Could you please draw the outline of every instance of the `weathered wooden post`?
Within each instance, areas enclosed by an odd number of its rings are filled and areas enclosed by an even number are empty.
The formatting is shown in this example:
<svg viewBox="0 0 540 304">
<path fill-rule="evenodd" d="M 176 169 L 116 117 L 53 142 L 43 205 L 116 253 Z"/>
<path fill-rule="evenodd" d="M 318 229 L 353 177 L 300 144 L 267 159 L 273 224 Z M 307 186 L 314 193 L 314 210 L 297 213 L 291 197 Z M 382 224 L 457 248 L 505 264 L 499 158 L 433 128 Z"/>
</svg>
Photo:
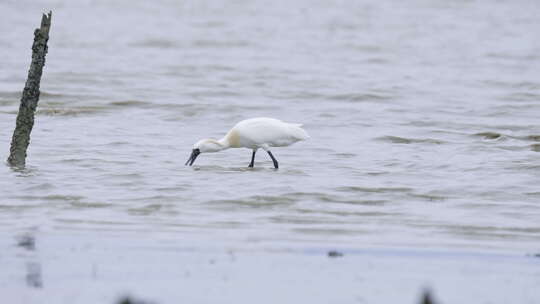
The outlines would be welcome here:
<svg viewBox="0 0 540 304">
<path fill-rule="evenodd" d="M 45 63 L 45 56 L 47 52 L 47 44 L 49 36 L 49 31 L 51 23 L 52 12 L 49 12 L 48 15 L 43 14 L 40 28 L 36 29 L 34 33 L 34 41 L 32 47 L 32 59 L 21 101 L 16 121 L 16 126 L 13 134 L 10 151 L 10 155 L 7 161 L 10 166 L 20 167 L 24 167 L 25 163 L 27 148 L 30 140 L 30 136 L 34 123 L 34 116 L 40 94 L 39 90 L 43 67 Z"/>
</svg>

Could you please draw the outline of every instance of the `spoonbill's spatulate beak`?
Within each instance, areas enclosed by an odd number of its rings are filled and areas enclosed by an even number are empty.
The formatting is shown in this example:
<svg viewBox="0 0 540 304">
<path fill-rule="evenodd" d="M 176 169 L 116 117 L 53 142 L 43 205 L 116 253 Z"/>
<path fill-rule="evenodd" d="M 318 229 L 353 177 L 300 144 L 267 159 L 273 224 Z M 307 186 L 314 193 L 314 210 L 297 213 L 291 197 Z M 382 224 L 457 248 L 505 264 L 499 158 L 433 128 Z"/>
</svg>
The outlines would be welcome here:
<svg viewBox="0 0 540 304">
<path fill-rule="evenodd" d="M 198 149 L 193 149 L 191 154 L 189 158 L 185 164 L 186 165 L 192 166 L 195 160 L 200 153 L 200 150 Z"/>
</svg>

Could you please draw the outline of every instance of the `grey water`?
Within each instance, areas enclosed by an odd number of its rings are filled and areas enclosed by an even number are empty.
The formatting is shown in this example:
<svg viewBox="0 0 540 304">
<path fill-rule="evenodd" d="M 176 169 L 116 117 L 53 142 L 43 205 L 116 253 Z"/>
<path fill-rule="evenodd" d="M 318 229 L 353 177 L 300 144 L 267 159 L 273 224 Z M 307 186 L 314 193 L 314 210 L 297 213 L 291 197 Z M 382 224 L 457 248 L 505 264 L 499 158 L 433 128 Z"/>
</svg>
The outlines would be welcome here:
<svg viewBox="0 0 540 304">
<path fill-rule="evenodd" d="M 10 302 L 41 303 L 44 295 L 58 303 L 109 303 L 124 293 L 134 293 L 160 303 L 252 302 L 381 303 L 414 302 L 421 287 L 431 287 L 443 303 L 539 303 L 540 263 L 531 257 L 540 250 L 540 3 L 536 1 L 245 1 L 110 1 L 25 0 L 0 2 L 0 156 L 6 160 L 20 98 L 30 60 L 32 38 L 43 11 L 54 11 L 37 115 L 24 171 L 0 165 L 0 267 L 0 291 Z M 184 166 L 194 143 L 201 138 L 220 138 L 239 120 L 263 115 L 303 124 L 312 139 L 272 151 L 281 164 L 276 171 L 267 155 L 259 152 L 254 169 L 247 168 L 252 152 L 241 148 L 200 156 L 193 167 Z M 329 249 L 346 253 L 335 261 L 325 256 Z M 219 275 L 207 268 L 217 260 Z"/>
</svg>

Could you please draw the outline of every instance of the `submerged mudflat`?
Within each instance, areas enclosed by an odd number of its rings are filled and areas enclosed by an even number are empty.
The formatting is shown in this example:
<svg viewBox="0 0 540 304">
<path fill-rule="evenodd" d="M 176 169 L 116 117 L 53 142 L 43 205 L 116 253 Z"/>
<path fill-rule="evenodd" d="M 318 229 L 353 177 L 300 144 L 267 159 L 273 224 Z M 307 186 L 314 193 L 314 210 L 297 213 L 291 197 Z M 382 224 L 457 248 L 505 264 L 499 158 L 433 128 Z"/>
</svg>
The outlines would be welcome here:
<svg viewBox="0 0 540 304">
<path fill-rule="evenodd" d="M 532 254 L 540 252 L 540 164 L 538 159 L 540 148 L 540 47 L 535 43 L 540 23 L 540 8 L 532 1 L 434 3 L 386 1 L 374 3 L 325 3 L 302 1 L 269 6 L 264 1 L 217 3 L 201 1 L 186 4 L 163 0 L 137 4 L 123 1 L 75 1 L 6 2 L 1 4 L 0 49 L 3 60 L 0 76 L 0 150 L 7 155 L 20 95 L 26 77 L 33 31 L 43 11 L 53 9 L 54 18 L 43 80 L 41 98 L 25 171 L 15 171 L 0 165 L 0 289 L 7 302 L 42 303 L 44 297 L 56 303 L 109 303 L 128 293 L 157 303 L 266 302 L 415 303 L 423 288 L 431 288 L 441 303 L 537 303 L 540 266 Z M 212 155 L 201 155 L 193 168 L 183 166 L 194 142 L 203 137 L 220 137 L 239 120 L 262 115 L 304 124 L 312 139 L 272 153 L 280 160 L 280 170 L 273 170 L 271 160 L 261 153 L 253 169 L 248 169 L 250 150 L 232 150 Z M 343 256 L 327 257 L 330 250 L 338 250 Z"/>
</svg>

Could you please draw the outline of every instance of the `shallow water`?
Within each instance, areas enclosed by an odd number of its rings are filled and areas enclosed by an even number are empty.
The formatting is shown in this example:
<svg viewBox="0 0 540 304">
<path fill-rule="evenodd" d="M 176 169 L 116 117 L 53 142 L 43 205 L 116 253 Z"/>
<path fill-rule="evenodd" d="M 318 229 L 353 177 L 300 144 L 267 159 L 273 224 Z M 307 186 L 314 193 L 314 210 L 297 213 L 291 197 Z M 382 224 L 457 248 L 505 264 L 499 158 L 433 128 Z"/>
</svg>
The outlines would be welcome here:
<svg viewBox="0 0 540 304">
<path fill-rule="evenodd" d="M 15 171 L 0 165 L 0 234 L 10 241 L 2 242 L 4 253 L 18 255 L 17 240 L 23 234 L 67 246 L 80 238 L 115 256 L 126 248 L 100 243 L 100 237 L 143 248 L 157 258 L 171 245 L 202 250 L 254 250 L 261 254 L 277 251 L 336 248 L 353 253 L 364 248 L 423 250 L 446 250 L 522 256 L 540 251 L 540 126 L 538 119 L 540 111 L 540 4 L 535 1 L 377 1 L 306 1 L 280 2 L 270 5 L 264 1 L 182 2 L 162 0 L 149 3 L 45 0 L 1 2 L 0 32 L 0 149 L 6 159 L 16 114 L 29 63 L 32 33 L 43 10 L 53 9 L 53 22 L 37 117 L 25 170 Z M 240 119 L 261 116 L 303 123 L 312 139 L 273 152 L 281 166 L 276 172 L 266 154 L 258 153 L 255 169 L 246 168 L 252 152 L 237 149 L 211 155 L 201 155 L 193 167 L 184 166 L 194 142 L 205 137 L 220 137 Z M 58 284 L 70 276 L 58 273 L 52 280 Z M 73 256 L 61 249 L 55 258 Z M 369 303 L 379 300 L 375 292 Z M 529 279 L 538 281 L 538 272 Z"/>
</svg>

